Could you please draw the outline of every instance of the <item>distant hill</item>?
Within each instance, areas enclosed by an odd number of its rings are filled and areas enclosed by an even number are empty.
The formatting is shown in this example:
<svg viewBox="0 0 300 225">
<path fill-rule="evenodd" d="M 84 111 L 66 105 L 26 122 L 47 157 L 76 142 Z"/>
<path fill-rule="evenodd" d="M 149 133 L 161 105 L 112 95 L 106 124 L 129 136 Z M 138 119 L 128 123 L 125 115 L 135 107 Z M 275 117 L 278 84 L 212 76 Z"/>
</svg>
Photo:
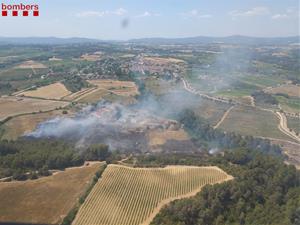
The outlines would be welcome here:
<svg viewBox="0 0 300 225">
<path fill-rule="evenodd" d="M 273 37 L 269 38 L 265 37 L 252 37 L 236 35 L 235 36 L 221 37 L 210 37 L 202 36 L 182 38 L 149 38 L 133 39 L 126 41 L 104 41 L 107 42 L 112 42 L 140 44 L 205 44 L 214 43 L 237 44 L 251 44 L 249 45 L 258 44 L 288 44 L 299 43 L 300 36 L 282 37 Z M 97 39 L 81 38 L 76 37 L 72 38 L 43 37 L 0 37 L 0 45 L 7 44 L 17 44 L 21 45 L 34 44 L 41 45 L 48 44 L 52 45 L 63 44 L 73 44 L 88 43 L 92 43 L 105 42 Z"/>
<path fill-rule="evenodd" d="M 0 45 L 3 44 L 14 44 L 25 45 L 34 44 L 41 45 L 48 44 L 52 45 L 63 44 L 72 44 L 89 43 L 93 43 L 100 42 L 100 40 L 84 38 L 67 38 L 47 37 L 4 37 L 0 37 Z"/>
<path fill-rule="evenodd" d="M 202 44 L 215 43 L 238 44 L 286 44 L 299 43 L 299 36 L 285 37 L 252 37 L 236 35 L 235 36 L 221 37 L 210 37 L 200 36 L 196 37 L 178 38 L 151 38 L 133 39 L 128 41 L 132 43 L 157 44 Z"/>
</svg>

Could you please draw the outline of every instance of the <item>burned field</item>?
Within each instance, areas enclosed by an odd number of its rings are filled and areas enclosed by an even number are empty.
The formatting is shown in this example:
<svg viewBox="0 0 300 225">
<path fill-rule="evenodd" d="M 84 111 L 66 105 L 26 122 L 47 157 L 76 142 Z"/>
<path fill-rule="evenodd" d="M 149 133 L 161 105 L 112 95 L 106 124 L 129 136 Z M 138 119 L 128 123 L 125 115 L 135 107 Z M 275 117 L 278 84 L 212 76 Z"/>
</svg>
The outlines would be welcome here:
<svg viewBox="0 0 300 225">
<path fill-rule="evenodd" d="M 93 144 L 106 144 L 113 150 L 118 150 L 123 152 L 138 153 L 153 152 L 162 151 L 167 152 L 172 151 L 179 152 L 186 151 L 186 149 L 197 151 L 197 149 L 183 130 L 181 126 L 177 121 L 168 119 L 158 116 L 147 110 L 138 106 L 125 106 L 115 103 L 101 102 L 94 106 L 88 106 L 72 117 L 57 117 L 44 122 L 39 125 L 35 131 L 25 135 L 31 138 L 56 138 L 73 142 L 77 148 L 85 148 Z M 158 135 L 160 140 L 157 141 Z"/>
</svg>

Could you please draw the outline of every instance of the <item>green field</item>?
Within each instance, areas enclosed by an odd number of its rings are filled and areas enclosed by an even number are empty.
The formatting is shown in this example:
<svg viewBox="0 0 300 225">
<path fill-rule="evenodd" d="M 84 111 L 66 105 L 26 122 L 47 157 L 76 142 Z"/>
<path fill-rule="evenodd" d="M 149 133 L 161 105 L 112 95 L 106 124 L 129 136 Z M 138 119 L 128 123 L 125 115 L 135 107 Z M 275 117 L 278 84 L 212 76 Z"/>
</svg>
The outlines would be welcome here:
<svg viewBox="0 0 300 225">
<path fill-rule="evenodd" d="M 300 133 L 300 120 L 299 118 L 291 117 L 287 116 L 287 121 L 289 129 L 290 128 L 296 132 Z"/>
<path fill-rule="evenodd" d="M 283 109 L 284 110 L 295 113 L 299 113 L 300 109 L 300 98 L 288 98 L 281 96 L 276 96 L 276 98 L 280 104 Z"/>
<path fill-rule="evenodd" d="M 218 127 L 226 131 L 230 131 L 238 133 L 244 135 L 261 136 L 266 137 L 284 139 L 289 140 L 293 140 L 281 132 L 278 128 L 278 123 L 279 123 L 278 119 L 275 115 L 270 112 L 260 110 L 248 107 L 241 107 L 243 106 L 238 107 L 236 106 L 229 114 L 222 124 Z"/>
</svg>

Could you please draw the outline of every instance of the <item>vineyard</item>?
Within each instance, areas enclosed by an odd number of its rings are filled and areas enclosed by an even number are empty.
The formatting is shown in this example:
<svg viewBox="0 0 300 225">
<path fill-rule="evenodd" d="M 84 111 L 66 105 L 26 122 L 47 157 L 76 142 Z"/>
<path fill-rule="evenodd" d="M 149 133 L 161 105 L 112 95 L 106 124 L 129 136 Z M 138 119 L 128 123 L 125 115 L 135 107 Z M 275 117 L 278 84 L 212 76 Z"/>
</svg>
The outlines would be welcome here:
<svg viewBox="0 0 300 225">
<path fill-rule="evenodd" d="M 219 183 L 233 178 L 217 167 L 202 167 L 180 166 L 169 166 L 165 168 L 133 168 L 117 165 L 109 165 L 103 174 L 100 180 L 95 186 L 83 205 L 80 209 L 72 225 L 94 224 L 105 225 L 121 225 L 149 224 L 154 217 L 164 205 L 176 199 L 192 196 L 199 192 L 204 185 Z"/>
</svg>

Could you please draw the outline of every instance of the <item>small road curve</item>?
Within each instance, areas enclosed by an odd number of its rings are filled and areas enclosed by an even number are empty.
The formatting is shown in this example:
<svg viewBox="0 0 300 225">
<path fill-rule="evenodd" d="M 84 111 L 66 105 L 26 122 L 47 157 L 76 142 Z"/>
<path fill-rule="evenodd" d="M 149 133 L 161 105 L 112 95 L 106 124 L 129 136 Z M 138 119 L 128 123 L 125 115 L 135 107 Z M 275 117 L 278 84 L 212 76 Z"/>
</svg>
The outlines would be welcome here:
<svg viewBox="0 0 300 225">
<path fill-rule="evenodd" d="M 287 119 L 284 113 L 278 112 L 276 112 L 276 116 L 278 117 L 280 121 L 278 127 L 280 131 L 284 133 L 298 142 L 300 142 L 300 137 L 298 137 L 292 130 L 291 132 L 287 125 Z"/>
<path fill-rule="evenodd" d="M 216 129 L 220 126 L 227 117 L 230 112 L 234 107 L 235 106 L 231 106 L 224 114 L 220 120 L 221 121 L 217 121 L 219 122 L 212 128 Z"/>
<path fill-rule="evenodd" d="M 258 107 L 254 105 L 255 106 L 251 106 L 260 110 L 266 111 L 276 115 L 279 120 L 278 129 L 283 133 L 290 137 L 298 142 L 300 142 L 300 137 L 299 137 L 293 132 L 291 132 L 287 125 L 287 120 L 285 114 L 280 112 L 275 112 L 274 110 Z M 181 77 L 185 90 L 186 90 L 191 93 L 198 95 L 206 99 L 215 101 L 216 102 L 220 102 L 233 105 L 241 105 L 250 106 L 233 101 L 231 101 L 224 99 L 214 97 L 201 93 L 195 89 L 182 77 Z M 215 129 L 222 123 L 227 116 L 230 111 L 228 112 L 227 110 L 219 122 L 214 126 Z M 231 107 L 229 110 L 233 109 Z"/>
<path fill-rule="evenodd" d="M 213 97 L 202 93 L 193 88 L 185 79 L 181 77 L 181 79 L 183 83 L 184 89 L 188 91 L 189 92 L 204 98 L 207 99 L 218 102 L 220 102 L 228 104 L 236 104 L 235 102 L 224 99 Z"/>
<path fill-rule="evenodd" d="M 249 97 L 251 102 L 251 106 L 254 107 L 255 107 L 255 102 L 254 97 L 250 95 Z"/>
</svg>

